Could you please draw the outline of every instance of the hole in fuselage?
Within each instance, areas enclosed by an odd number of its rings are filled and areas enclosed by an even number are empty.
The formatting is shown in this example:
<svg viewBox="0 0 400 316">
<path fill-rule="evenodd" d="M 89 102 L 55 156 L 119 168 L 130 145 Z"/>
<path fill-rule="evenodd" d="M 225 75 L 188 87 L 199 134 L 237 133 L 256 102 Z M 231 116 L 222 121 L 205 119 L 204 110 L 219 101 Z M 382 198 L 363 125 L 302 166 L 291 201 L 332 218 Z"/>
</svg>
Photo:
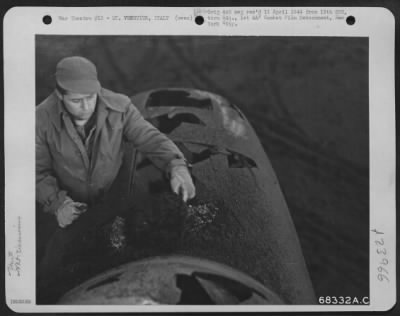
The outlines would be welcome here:
<svg viewBox="0 0 400 316">
<path fill-rule="evenodd" d="M 172 107 L 192 107 L 201 109 L 212 110 L 212 102 L 210 98 L 197 98 L 192 96 L 190 92 L 180 90 L 176 91 L 164 90 L 152 92 L 146 103 L 146 107 L 163 107 L 167 106 Z"/>
</svg>

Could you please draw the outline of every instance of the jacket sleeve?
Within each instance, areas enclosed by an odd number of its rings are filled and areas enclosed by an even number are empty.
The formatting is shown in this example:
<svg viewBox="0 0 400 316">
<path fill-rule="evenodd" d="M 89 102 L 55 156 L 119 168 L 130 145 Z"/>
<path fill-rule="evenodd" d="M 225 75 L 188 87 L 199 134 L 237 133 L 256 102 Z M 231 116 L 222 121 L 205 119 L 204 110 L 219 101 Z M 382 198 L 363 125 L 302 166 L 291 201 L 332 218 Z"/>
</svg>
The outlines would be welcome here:
<svg viewBox="0 0 400 316">
<path fill-rule="evenodd" d="M 169 174 L 172 168 L 179 165 L 186 165 L 186 161 L 183 154 L 173 142 L 166 135 L 162 133 L 150 123 L 144 119 L 140 112 L 133 104 L 129 104 L 127 112 L 125 113 L 124 134 L 127 140 L 133 143 L 135 147 L 147 157 L 159 168 L 163 170 L 168 174 Z"/>
<path fill-rule="evenodd" d="M 43 119 L 42 115 L 39 115 L 37 111 L 36 112 L 36 155 L 36 200 L 42 207 L 44 212 L 51 213 L 55 213 L 56 211 L 66 199 L 66 191 L 60 190 L 52 169 L 52 159 L 46 139 L 46 132 L 48 124 L 48 121 Z"/>
</svg>

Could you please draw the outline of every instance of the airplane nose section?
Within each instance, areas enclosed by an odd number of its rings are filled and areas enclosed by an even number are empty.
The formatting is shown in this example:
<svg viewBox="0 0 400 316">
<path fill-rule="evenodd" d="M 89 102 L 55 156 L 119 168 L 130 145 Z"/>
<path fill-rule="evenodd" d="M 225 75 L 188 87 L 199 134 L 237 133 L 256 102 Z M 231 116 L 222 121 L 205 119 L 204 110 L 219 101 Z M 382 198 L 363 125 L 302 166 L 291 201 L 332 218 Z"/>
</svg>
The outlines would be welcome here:
<svg viewBox="0 0 400 316">
<path fill-rule="evenodd" d="M 153 305 L 162 304 L 185 305 L 214 305 L 283 304 L 282 300 L 274 293 L 256 280 L 239 271 L 222 264 L 209 260 L 186 256 L 167 256 L 165 257 L 156 257 L 127 264 L 107 272 L 86 282 L 69 292 L 60 299 L 59 304 L 108 304 Z"/>
</svg>

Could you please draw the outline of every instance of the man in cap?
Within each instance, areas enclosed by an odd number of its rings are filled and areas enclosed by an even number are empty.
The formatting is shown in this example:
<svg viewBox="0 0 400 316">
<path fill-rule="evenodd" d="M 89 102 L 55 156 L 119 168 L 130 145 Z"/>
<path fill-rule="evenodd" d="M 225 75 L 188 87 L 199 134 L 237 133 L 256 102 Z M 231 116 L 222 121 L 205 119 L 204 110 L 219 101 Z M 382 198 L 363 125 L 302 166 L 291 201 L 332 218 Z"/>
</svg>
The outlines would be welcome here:
<svg viewBox="0 0 400 316">
<path fill-rule="evenodd" d="M 66 227 L 73 223 L 92 204 L 107 193 L 121 166 L 123 154 L 123 141 L 132 142 L 136 149 L 144 154 L 170 177 L 170 182 L 173 192 L 181 194 L 184 201 L 195 197 L 195 189 L 183 155 L 173 142 L 143 118 L 137 108 L 133 105 L 128 97 L 103 88 L 98 80 L 96 66 L 90 61 L 82 57 L 75 56 L 62 59 L 56 66 L 56 90 L 36 108 L 36 199 L 45 212 L 54 214 L 60 227 Z"/>
<path fill-rule="evenodd" d="M 86 58 L 75 56 L 62 59 L 56 66 L 56 87 L 53 93 L 36 107 L 36 200 L 39 212 L 37 217 L 45 220 L 38 231 L 45 247 L 43 256 L 38 256 L 38 287 L 46 288 L 49 277 L 54 279 L 65 255 L 71 244 L 77 246 L 76 239 L 88 230 L 113 219 L 121 209 L 121 204 L 126 204 L 125 196 L 111 193 L 118 192 L 119 187 L 114 185 L 122 164 L 124 142 L 130 142 L 136 150 L 142 153 L 169 177 L 172 191 L 181 196 L 185 202 L 195 196 L 195 188 L 183 154 L 171 140 L 143 118 L 138 110 L 127 96 L 113 92 L 102 87 L 98 79 L 95 65 Z M 61 227 L 54 232 L 55 225 Z M 47 238 L 49 233 L 53 234 L 51 238 Z M 49 220 L 53 215 L 56 220 Z"/>
</svg>

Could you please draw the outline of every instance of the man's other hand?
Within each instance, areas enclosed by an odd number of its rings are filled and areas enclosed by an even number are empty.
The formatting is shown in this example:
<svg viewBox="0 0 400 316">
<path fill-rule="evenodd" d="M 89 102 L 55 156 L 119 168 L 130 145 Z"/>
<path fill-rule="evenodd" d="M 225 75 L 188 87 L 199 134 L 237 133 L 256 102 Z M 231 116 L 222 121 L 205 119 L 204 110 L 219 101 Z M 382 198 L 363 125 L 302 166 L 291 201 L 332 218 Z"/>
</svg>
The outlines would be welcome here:
<svg viewBox="0 0 400 316">
<path fill-rule="evenodd" d="M 171 171 L 171 179 L 170 183 L 173 192 L 179 195 L 182 194 L 182 198 L 184 202 L 195 197 L 195 187 L 193 183 L 192 178 L 187 167 L 185 166 L 174 166 Z"/>
<path fill-rule="evenodd" d="M 61 228 L 63 228 L 69 225 L 75 220 L 79 217 L 79 215 L 86 211 L 87 209 L 87 204 L 73 201 L 71 198 L 67 197 L 63 204 L 62 204 L 56 212 L 56 216 L 58 223 Z"/>
</svg>

